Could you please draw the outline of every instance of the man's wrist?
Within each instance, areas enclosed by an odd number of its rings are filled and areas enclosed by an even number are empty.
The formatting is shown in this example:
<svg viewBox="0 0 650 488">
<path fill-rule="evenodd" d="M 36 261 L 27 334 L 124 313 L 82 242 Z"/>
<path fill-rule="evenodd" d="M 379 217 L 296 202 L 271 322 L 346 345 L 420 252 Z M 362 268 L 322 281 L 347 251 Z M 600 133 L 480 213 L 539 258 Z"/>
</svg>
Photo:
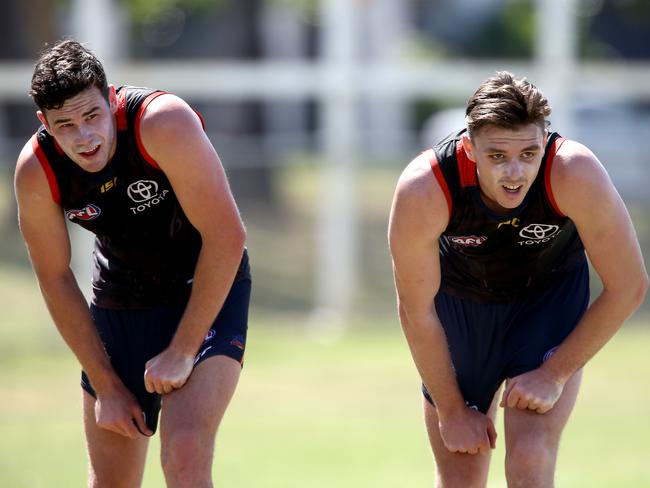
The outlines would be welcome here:
<svg viewBox="0 0 650 488">
<path fill-rule="evenodd" d="M 554 381 L 563 387 L 571 377 L 576 370 L 571 371 L 567 368 L 560 364 L 559 361 L 555 361 L 551 358 L 543 363 L 540 369 Z"/>
<path fill-rule="evenodd" d="M 184 338 L 177 335 L 171 342 L 168 347 L 169 351 L 178 356 L 189 358 L 194 358 L 198 351 L 203 340 L 204 335 L 201 337 L 201 341 L 192 340 L 188 338 Z"/>
<path fill-rule="evenodd" d="M 109 394 L 121 386 L 121 381 L 117 375 L 113 370 L 106 370 L 102 371 L 97 371 L 92 374 L 87 372 L 90 381 L 95 392 L 99 395 Z"/>
<path fill-rule="evenodd" d="M 459 398 L 455 400 L 442 402 L 438 402 L 432 397 L 435 405 L 439 420 L 445 420 L 462 414 L 467 407 L 463 400 L 459 395 Z"/>
</svg>

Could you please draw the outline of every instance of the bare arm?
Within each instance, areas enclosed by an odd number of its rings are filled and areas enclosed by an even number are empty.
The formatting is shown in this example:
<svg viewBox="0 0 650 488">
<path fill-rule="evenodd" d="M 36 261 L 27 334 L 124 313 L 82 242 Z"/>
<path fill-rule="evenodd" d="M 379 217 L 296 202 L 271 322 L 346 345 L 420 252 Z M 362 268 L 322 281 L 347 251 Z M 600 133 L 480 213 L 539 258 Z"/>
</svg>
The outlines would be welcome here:
<svg viewBox="0 0 650 488">
<path fill-rule="evenodd" d="M 152 101 L 141 120 L 141 137 L 146 150 L 157 162 L 168 178 L 188 219 L 201 235 L 202 243 L 196 267 L 190 299 L 173 340 L 167 350 L 148 363 L 145 383 L 150 391 L 165 393 L 182 386 L 190 374 L 194 358 L 207 332 L 221 308 L 230 289 L 242 256 L 245 238 L 245 231 L 218 155 L 204 132 L 198 117 L 184 101 L 172 95 L 162 95 Z"/>
<path fill-rule="evenodd" d="M 19 212 L 19 223 L 42 294 L 51 315 L 60 334 L 77 358 L 90 379 L 99 398 L 111 398 L 104 412 L 98 412 L 97 425 L 133 438 L 137 433 L 131 421 L 131 417 L 135 418 L 143 432 L 148 431 L 141 419 L 141 412 L 135 400 L 125 388 L 113 369 L 94 326 L 85 300 L 70 268 L 70 243 L 61 208 L 52 199 L 45 175 L 28 142 L 19 157 L 15 177 L 15 189 Z"/>
<path fill-rule="evenodd" d="M 603 167 L 594 155 L 585 147 L 573 141 L 566 141 L 560 149 L 553 167 L 551 183 L 558 206 L 575 224 L 591 262 L 602 280 L 603 291 L 590 306 L 574 330 L 563 342 L 553 356 L 538 369 L 516 378 L 506 388 L 502 405 L 531 409 L 543 413 L 552 408 L 562 392 L 564 385 L 575 372 L 582 367 L 605 345 L 643 301 L 648 285 L 648 278 L 634 228 L 624 204 Z"/>
<path fill-rule="evenodd" d="M 603 284 L 603 291 L 591 305 L 574 331 L 567 338 L 555 354 L 544 366 L 559 381 L 563 383 L 599 351 L 619 329 L 623 323 L 642 303 L 648 286 L 648 278 L 635 231 L 626 208 L 605 170 L 595 156 L 586 147 L 571 141 L 566 141 L 558 152 L 559 160 L 553 167 L 552 184 L 558 205 L 575 223 L 588 255 Z"/>
<path fill-rule="evenodd" d="M 460 392 L 453 369 L 446 336 L 435 311 L 434 300 L 440 285 L 440 268 L 438 239 L 448 223 L 448 207 L 443 193 L 433 175 L 426 159 L 421 155 L 409 165 L 398 182 L 391 212 L 389 228 L 389 241 L 392 257 L 400 320 L 407 341 L 416 366 L 424 383 L 435 402 L 440 422 L 441 434 L 446 445 L 452 451 L 475 453 L 486 450 L 493 444 L 496 435 L 491 421 L 488 417 L 468 409 Z"/>
</svg>

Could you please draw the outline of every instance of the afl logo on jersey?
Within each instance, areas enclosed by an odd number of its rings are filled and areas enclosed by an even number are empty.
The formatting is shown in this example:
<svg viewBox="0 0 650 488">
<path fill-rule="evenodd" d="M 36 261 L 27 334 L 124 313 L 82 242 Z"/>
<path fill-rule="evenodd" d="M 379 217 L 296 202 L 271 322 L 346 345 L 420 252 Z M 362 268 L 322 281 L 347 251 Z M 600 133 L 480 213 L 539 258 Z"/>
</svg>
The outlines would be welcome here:
<svg viewBox="0 0 650 488">
<path fill-rule="evenodd" d="M 128 186 L 127 191 L 128 196 L 136 203 L 141 203 L 147 201 L 151 199 L 157 194 L 158 190 L 158 186 L 157 182 L 150 180 L 140 180 L 133 183 Z"/>
<path fill-rule="evenodd" d="M 469 246 L 476 247 L 482 244 L 487 240 L 487 236 L 477 236 L 471 235 L 473 236 L 459 236 L 451 237 L 450 241 L 454 244 L 462 246 Z"/>
<path fill-rule="evenodd" d="M 561 231 L 558 225 L 546 224 L 529 224 L 519 232 L 519 236 L 526 240 L 516 242 L 520 245 L 533 245 L 547 242 L 558 236 Z"/>
<path fill-rule="evenodd" d="M 66 211 L 66 217 L 71 221 L 75 219 L 86 221 L 92 220 L 97 218 L 101 213 L 101 209 L 93 204 L 88 204 L 83 209 L 77 210 L 73 209 Z"/>
</svg>

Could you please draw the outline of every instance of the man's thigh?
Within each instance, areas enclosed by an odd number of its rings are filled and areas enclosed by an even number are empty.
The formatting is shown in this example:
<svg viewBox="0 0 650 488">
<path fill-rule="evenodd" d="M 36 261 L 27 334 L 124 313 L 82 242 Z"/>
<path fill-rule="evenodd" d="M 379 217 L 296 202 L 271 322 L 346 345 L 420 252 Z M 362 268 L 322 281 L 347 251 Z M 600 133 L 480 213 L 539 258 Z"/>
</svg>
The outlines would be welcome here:
<svg viewBox="0 0 650 488">
<path fill-rule="evenodd" d="M 163 460 L 176 459 L 177 456 L 185 454 L 195 471 L 207 471 L 211 465 L 215 437 L 218 427 L 235 390 L 241 371 L 245 349 L 248 323 L 248 312 L 251 289 L 251 279 L 246 277 L 235 281 L 216 319 L 208 333 L 196 356 L 194 370 L 183 387 L 164 396 L 161 418 L 161 443 Z"/>
<path fill-rule="evenodd" d="M 236 360 L 223 354 L 207 358 L 198 364 L 183 387 L 164 396 L 161 417 L 160 433 L 163 452 L 169 448 L 177 448 L 178 444 L 190 440 L 196 448 L 195 443 L 199 443 L 198 448 L 206 454 L 206 459 L 197 459 L 197 462 L 211 462 L 212 453 L 216 432 L 227 407 L 234 393 L 241 371 L 241 364 Z"/>
<path fill-rule="evenodd" d="M 527 452 L 534 449 L 549 459 L 554 467 L 562 432 L 567 423 L 576 401 L 582 377 L 582 370 L 578 370 L 565 385 L 562 395 L 551 410 L 543 414 L 528 410 L 520 410 L 516 408 L 504 408 L 504 421 L 507 458 L 514 459 L 525 457 Z M 552 476 L 552 469 L 548 469 L 548 474 Z M 540 465 L 541 467 L 541 456 L 537 456 Z"/>
</svg>

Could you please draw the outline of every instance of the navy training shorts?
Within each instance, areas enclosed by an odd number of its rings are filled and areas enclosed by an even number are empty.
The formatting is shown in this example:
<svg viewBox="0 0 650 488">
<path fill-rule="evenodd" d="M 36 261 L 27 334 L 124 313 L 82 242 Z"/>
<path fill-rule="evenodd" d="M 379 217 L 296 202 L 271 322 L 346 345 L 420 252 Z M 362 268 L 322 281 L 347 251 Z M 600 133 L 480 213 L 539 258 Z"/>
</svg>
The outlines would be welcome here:
<svg viewBox="0 0 650 488">
<path fill-rule="evenodd" d="M 484 413 L 488 411 L 495 394 L 505 379 L 514 377 L 537 368 L 552 355 L 554 351 L 574 329 L 584 313 L 589 303 L 589 272 L 586 260 L 568 273 L 551 282 L 546 288 L 523 299 L 507 303 L 477 303 L 441 292 L 435 297 L 435 307 L 445 332 L 458 384 L 467 405 Z M 423 384 L 422 390 L 426 399 L 433 404 L 432 399 Z"/>
<path fill-rule="evenodd" d="M 172 339 L 184 310 L 185 306 L 164 306 L 148 309 L 130 309 L 122 310 L 101 308 L 91 305 L 91 315 L 114 369 L 127 388 L 134 394 L 143 410 L 146 424 L 152 431 L 156 431 L 162 400 L 161 395 L 146 392 L 144 378 L 145 365 L 147 361 L 161 352 L 168 346 Z M 251 280 L 249 275 L 235 281 L 217 317 L 208 332 L 196 356 L 194 367 L 211 356 L 222 355 L 230 357 L 243 364 L 247 332 L 248 312 L 251 289 Z M 81 387 L 94 397 L 97 397 L 85 372 L 82 371 Z"/>
</svg>

